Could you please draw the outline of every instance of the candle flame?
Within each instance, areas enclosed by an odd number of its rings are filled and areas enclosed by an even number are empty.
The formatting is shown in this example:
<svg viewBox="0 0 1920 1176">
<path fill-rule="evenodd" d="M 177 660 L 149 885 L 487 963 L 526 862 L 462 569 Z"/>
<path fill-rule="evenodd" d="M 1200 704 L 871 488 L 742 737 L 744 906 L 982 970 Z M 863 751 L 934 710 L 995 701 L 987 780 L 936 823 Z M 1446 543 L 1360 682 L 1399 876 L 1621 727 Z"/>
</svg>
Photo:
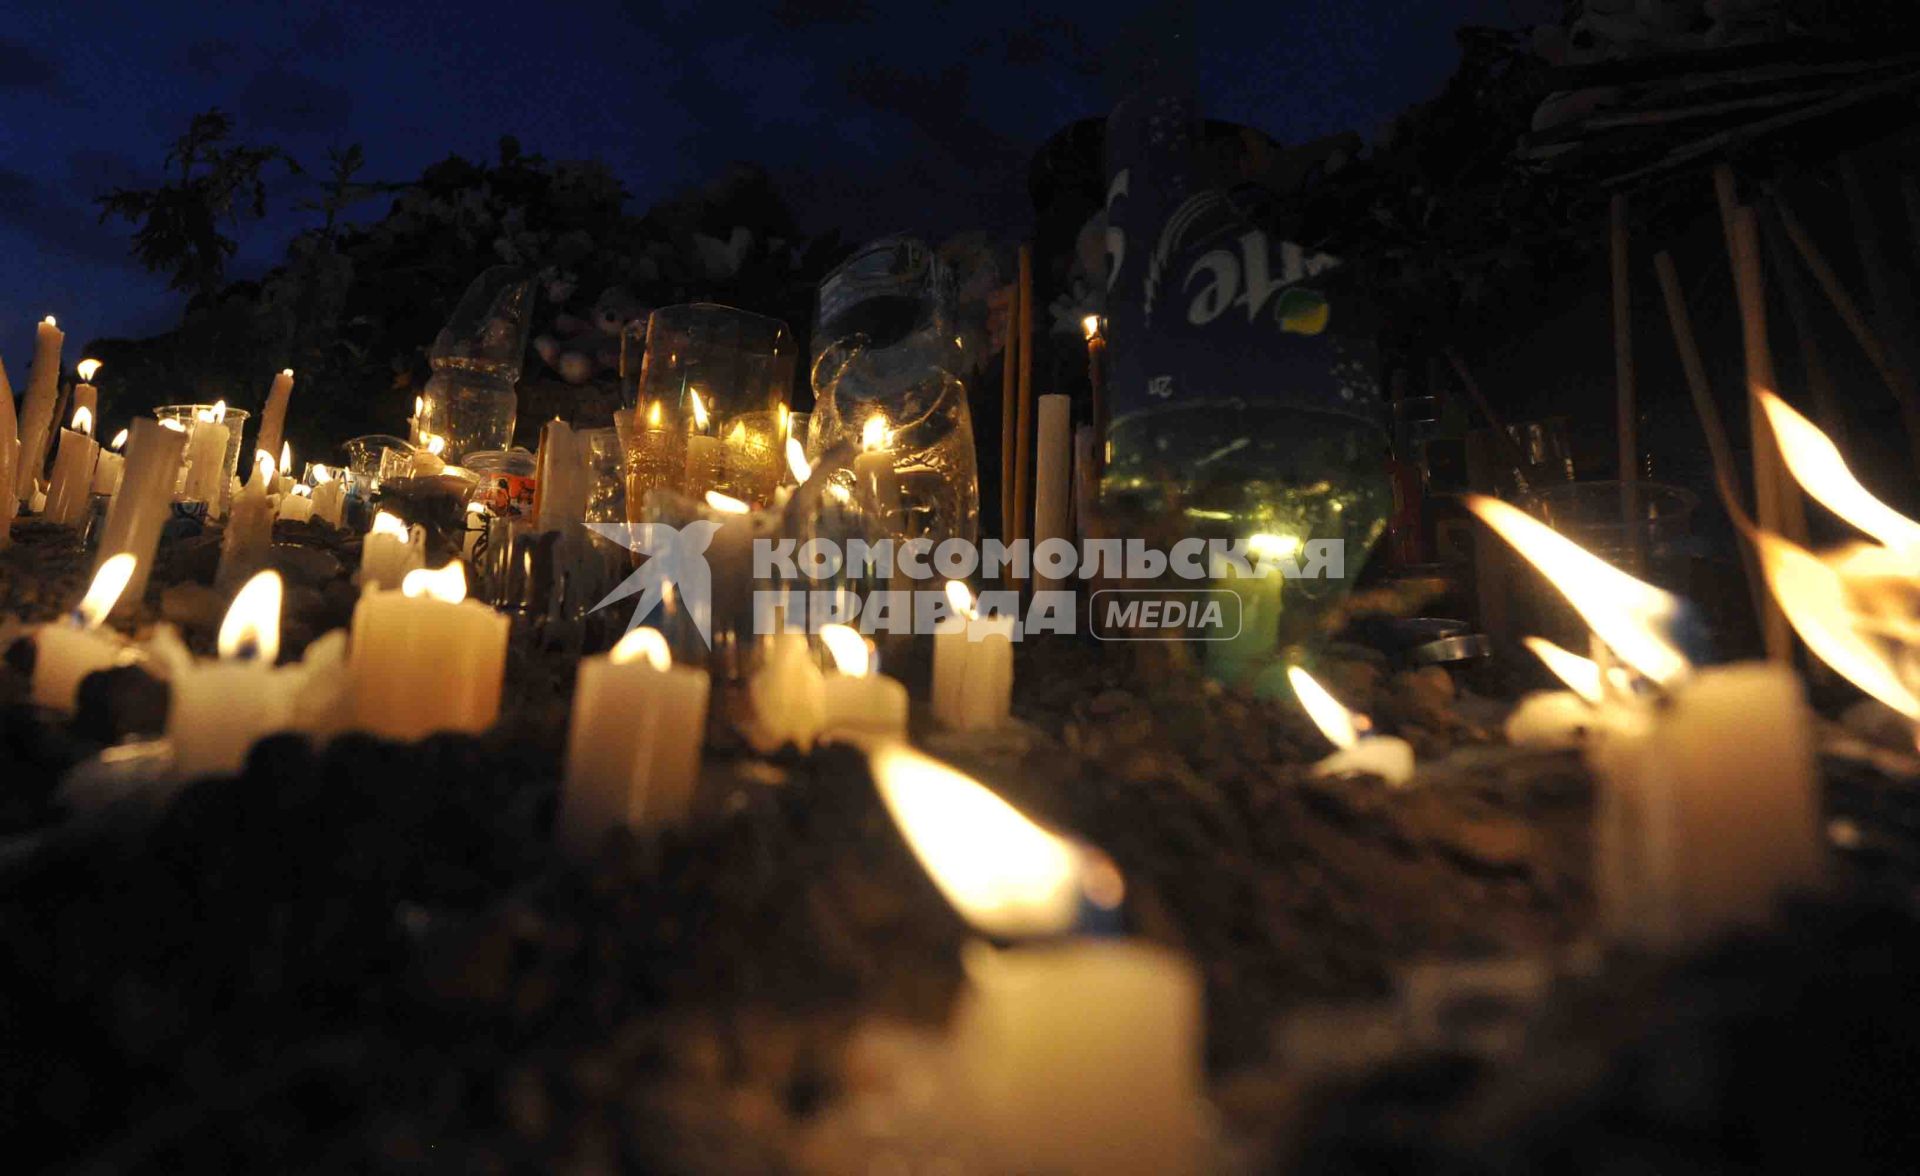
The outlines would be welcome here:
<svg viewBox="0 0 1920 1176">
<path fill-rule="evenodd" d="M 949 603 L 957 614 L 969 620 L 978 619 L 974 596 L 963 581 L 949 579 L 945 585 L 945 594 Z"/>
<path fill-rule="evenodd" d="M 647 412 L 647 427 L 655 429 L 661 428 L 663 421 L 663 405 L 659 400 L 655 400 L 649 406 Z"/>
<path fill-rule="evenodd" d="M 282 580 L 277 572 L 269 570 L 254 575 L 234 597 L 220 628 L 217 639 L 217 651 L 222 660 L 249 659 L 271 664 L 277 659 L 280 639 L 280 616 L 283 594 Z"/>
<path fill-rule="evenodd" d="M 751 508 L 746 502 L 716 491 L 708 490 L 705 495 L 705 500 L 709 507 L 722 513 L 731 514 L 747 514 Z"/>
<path fill-rule="evenodd" d="M 441 568 L 432 570 L 421 568 L 408 572 L 402 582 L 402 593 L 409 598 L 425 597 L 456 604 L 465 600 L 467 593 L 467 582 L 462 561 L 454 560 Z"/>
<path fill-rule="evenodd" d="M 377 513 L 372 521 L 368 535 L 386 535 L 404 541 L 408 539 L 408 528 L 402 519 L 387 511 L 382 510 Z"/>
<path fill-rule="evenodd" d="M 291 489 L 291 494 L 296 497 L 311 497 L 312 492 L 312 488 L 304 484 L 296 484 Z"/>
<path fill-rule="evenodd" d="M 693 422 L 697 429 L 704 430 L 709 426 L 709 415 L 704 403 L 697 389 L 689 389 L 689 396 L 691 401 Z"/>
<path fill-rule="evenodd" d="M 656 670 L 664 672 L 672 666 L 672 656 L 666 640 L 659 630 L 647 627 L 637 627 L 627 632 L 608 653 L 609 660 L 617 666 L 644 660 Z"/>
<path fill-rule="evenodd" d="M 1659 685 L 1671 684 L 1691 669 L 1685 657 L 1664 638 L 1660 628 L 1676 614 L 1678 604 L 1670 594 L 1614 568 L 1544 524 L 1505 502 L 1479 495 L 1467 495 L 1466 506 L 1545 576 L 1623 663 Z"/>
<path fill-rule="evenodd" d="M 328 484 L 334 480 L 334 473 L 323 464 L 316 463 L 313 468 L 314 482 L 316 486 Z"/>
<path fill-rule="evenodd" d="M 423 435 L 423 443 L 428 454 L 438 457 L 446 448 L 446 441 L 444 437 L 431 433 Z"/>
<path fill-rule="evenodd" d="M 1100 334 L 1101 324 L 1100 317 L 1096 314 L 1088 314 L 1082 318 L 1082 326 L 1086 339 L 1090 341 L 1094 339 Z"/>
<path fill-rule="evenodd" d="M 294 375 L 294 369 L 289 367 L 282 370 L 281 375 L 288 377 L 290 380 Z"/>
<path fill-rule="evenodd" d="M 50 327 L 55 327 L 57 324 L 54 316 L 50 314 L 43 319 L 44 324 Z"/>
<path fill-rule="evenodd" d="M 805 456 L 803 447 L 797 438 L 790 436 L 786 439 L 786 457 L 789 468 L 798 483 L 804 484 L 809 480 L 812 470 Z"/>
<path fill-rule="evenodd" d="M 1571 652 L 1556 644 L 1536 636 L 1523 638 L 1524 645 L 1539 658 L 1546 667 L 1575 693 L 1590 703 L 1599 704 L 1605 696 L 1600 666 L 1592 660 Z"/>
<path fill-rule="evenodd" d="M 791 424 L 791 410 L 784 402 L 776 406 L 777 431 L 783 436 L 789 435 Z"/>
<path fill-rule="evenodd" d="M 178 432 L 184 433 L 189 431 L 187 426 L 183 423 L 175 419 L 168 418 L 161 421 L 162 427 Z"/>
<path fill-rule="evenodd" d="M 70 427 L 75 431 L 91 435 L 93 428 L 93 413 L 86 405 L 76 406 Z"/>
<path fill-rule="evenodd" d="M 819 634 L 840 673 L 853 678 L 866 678 L 871 671 L 871 649 L 866 639 L 850 626 L 835 623 L 822 625 Z"/>
<path fill-rule="evenodd" d="M 211 415 L 208 419 L 217 422 L 224 422 L 227 412 L 227 406 L 225 401 L 222 399 L 216 401 L 211 411 Z"/>
<path fill-rule="evenodd" d="M 91 358 L 83 358 L 76 366 L 76 371 L 82 383 L 91 383 L 95 375 L 103 365 L 101 360 Z"/>
<path fill-rule="evenodd" d="M 1077 918 L 1085 853 L 1077 846 L 1039 825 L 979 782 L 905 744 L 890 741 L 873 749 L 869 760 L 882 799 L 912 850 L 948 902 L 976 929 L 994 936 L 1017 937 L 1056 934 L 1071 929 Z"/>
<path fill-rule="evenodd" d="M 1869 492 L 1855 477 L 1834 442 L 1814 424 L 1770 391 L 1757 391 L 1789 471 L 1807 493 L 1850 524 L 1888 546 L 1920 552 L 1920 523 L 1897 512 Z"/>
<path fill-rule="evenodd" d="M 420 415 L 424 412 L 424 397 L 419 395 L 415 396 L 414 414 L 416 417 Z"/>
<path fill-rule="evenodd" d="M 292 466 L 292 457 L 289 442 L 284 441 L 280 453 L 278 469 L 282 471 L 290 471 Z"/>
<path fill-rule="evenodd" d="M 892 442 L 892 435 L 883 416 L 879 412 L 870 416 L 863 427 L 862 436 L 862 447 L 864 451 L 871 452 L 882 450 L 890 446 Z"/>
<path fill-rule="evenodd" d="M 255 463 L 258 474 L 256 481 L 263 486 L 269 485 L 275 478 L 278 468 L 274 458 L 267 451 L 256 449 Z"/>
<path fill-rule="evenodd" d="M 1903 682 L 1894 663 L 1858 632 L 1847 596 L 1847 586 L 1840 573 L 1813 554 L 1780 537 L 1756 531 L 1757 550 L 1767 583 L 1784 614 L 1811 651 L 1859 688 L 1909 718 L 1920 721 L 1920 700 Z"/>
<path fill-rule="evenodd" d="M 116 451 L 121 449 L 129 438 L 129 430 L 123 427 L 115 436 L 110 444 L 109 448 Z"/>
<path fill-rule="evenodd" d="M 107 617 L 130 581 L 137 563 L 137 557 L 130 553 L 119 553 L 105 560 L 95 574 L 86 593 L 74 611 L 84 629 L 97 628 Z"/>
<path fill-rule="evenodd" d="M 1338 748 L 1350 749 L 1358 742 L 1359 730 L 1354 714 L 1341 704 L 1301 667 L 1289 666 L 1287 673 L 1296 695 L 1308 715 L 1324 736 Z"/>
</svg>

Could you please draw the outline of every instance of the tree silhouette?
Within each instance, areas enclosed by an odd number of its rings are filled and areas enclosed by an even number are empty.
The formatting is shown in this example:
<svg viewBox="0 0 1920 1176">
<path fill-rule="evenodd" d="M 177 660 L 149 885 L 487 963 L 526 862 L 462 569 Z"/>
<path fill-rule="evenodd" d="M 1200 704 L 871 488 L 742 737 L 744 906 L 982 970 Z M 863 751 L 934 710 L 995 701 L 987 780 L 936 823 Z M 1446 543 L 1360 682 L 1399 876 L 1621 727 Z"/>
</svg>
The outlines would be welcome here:
<svg viewBox="0 0 1920 1176">
<path fill-rule="evenodd" d="M 202 297 L 218 291 L 237 244 L 221 227 L 238 223 L 243 216 L 262 217 L 265 211 L 264 169 L 273 162 L 284 163 L 292 173 L 301 171 L 297 163 L 280 148 L 229 143 L 234 120 L 216 107 L 193 117 L 187 132 L 174 142 L 164 161 L 168 179 L 150 189 L 117 188 L 98 198 L 102 222 L 117 216 L 137 225 L 132 252 L 149 271 L 168 274 L 171 287 Z"/>
</svg>

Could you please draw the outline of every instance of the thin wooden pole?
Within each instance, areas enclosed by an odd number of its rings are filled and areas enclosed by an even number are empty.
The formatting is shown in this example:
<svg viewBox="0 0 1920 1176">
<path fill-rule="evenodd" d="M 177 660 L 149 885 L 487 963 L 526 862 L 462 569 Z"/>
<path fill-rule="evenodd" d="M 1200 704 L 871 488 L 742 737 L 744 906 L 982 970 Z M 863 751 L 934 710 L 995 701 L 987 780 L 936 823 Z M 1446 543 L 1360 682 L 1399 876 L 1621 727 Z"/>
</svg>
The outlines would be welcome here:
<svg viewBox="0 0 1920 1176">
<path fill-rule="evenodd" d="M 1616 192 L 1609 201 L 1609 247 L 1611 270 L 1613 338 L 1616 374 L 1616 419 L 1622 523 L 1632 570 L 1637 572 L 1644 568 L 1644 516 L 1640 502 L 1635 373 L 1632 340 L 1628 208 L 1626 195 Z"/>
<path fill-rule="evenodd" d="M 1015 511 L 1014 534 L 1016 538 L 1030 538 L 1033 470 L 1033 410 L 1032 381 L 1033 267 L 1031 246 L 1022 244 L 1019 254 L 1019 270 L 1021 294 L 1018 321 L 1021 350 L 1018 377 L 1018 422 L 1015 453 Z"/>
<path fill-rule="evenodd" d="M 1789 240 L 1833 307 L 1854 337 L 1899 405 L 1916 464 L 1920 464 L 1920 399 L 1910 374 L 1898 368 L 1832 267 L 1805 230 L 1784 199 L 1776 197 L 1775 208 Z"/>
<path fill-rule="evenodd" d="M 1017 506 L 1014 474 L 1017 421 L 1017 385 L 1020 357 L 1020 333 L 1021 283 L 1016 273 L 1007 302 L 1003 367 L 1000 461 L 1001 540 L 1011 542 L 1015 537 Z"/>
</svg>

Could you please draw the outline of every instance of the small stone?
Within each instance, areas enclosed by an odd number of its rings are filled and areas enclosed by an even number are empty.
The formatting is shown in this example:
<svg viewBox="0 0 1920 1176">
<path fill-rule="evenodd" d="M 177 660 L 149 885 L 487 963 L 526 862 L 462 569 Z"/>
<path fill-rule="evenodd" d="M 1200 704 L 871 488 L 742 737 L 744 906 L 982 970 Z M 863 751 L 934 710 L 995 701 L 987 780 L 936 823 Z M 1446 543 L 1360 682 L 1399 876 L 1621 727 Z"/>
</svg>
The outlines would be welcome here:
<svg viewBox="0 0 1920 1176">
<path fill-rule="evenodd" d="M 226 604 L 215 590 L 203 584 L 187 582 L 171 585 L 161 592 L 160 611 L 162 618 L 184 629 L 216 630 L 224 617 Z"/>
</svg>

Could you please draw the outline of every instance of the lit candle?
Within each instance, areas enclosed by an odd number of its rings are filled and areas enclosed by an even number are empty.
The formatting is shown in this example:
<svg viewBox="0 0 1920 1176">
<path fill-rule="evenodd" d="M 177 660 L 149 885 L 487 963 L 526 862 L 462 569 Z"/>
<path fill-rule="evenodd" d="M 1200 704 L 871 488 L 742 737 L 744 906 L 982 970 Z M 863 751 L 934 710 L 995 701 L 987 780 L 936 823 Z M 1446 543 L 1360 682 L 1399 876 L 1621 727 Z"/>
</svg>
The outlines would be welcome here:
<svg viewBox="0 0 1920 1176">
<path fill-rule="evenodd" d="M 417 569 L 407 574 L 399 592 L 364 591 L 353 615 L 349 669 L 356 728 L 393 739 L 416 740 L 441 731 L 477 733 L 492 725 L 498 714 L 509 629 L 508 618 L 467 597 L 463 565 L 455 561 L 438 570 Z"/>
<path fill-rule="evenodd" d="M 769 635 L 760 642 L 761 662 L 748 681 L 748 696 L 752 718 L 743 731 L 752 749 L 767 755 L 791 744 L 803 753 L 812 749 L 825 720 L 823 675 L 814 661 L 804 633 L 784 632 Z"/>
<path fill-rule="evenodd" d="M 292 491 L 294 484 L 292 473 L 292 455 L 289 442 L 282 441 L 281 445 L 276 478 L 273 482 L 274 493 L 284 496 Z"/>
<path fill-rule="evenodd" d="M 571 713 L 565 775 L 558 822 L 559 839 L 574 853 L 591 852 L 610 829 L 674 824 L 685 818 L 698 780 L 707 719 L 710 684 L 705 670 L 674 665 L 665 640 L 657 630 L 638 627 L 625 635 L 607 655 L 581 659 Z"/>
<path fill-rule="evenodd" d="M 346 497 L 346 481 L 324 465 L 316 464 L 313 468 L 314 485 L 312 491 L 312 516 L 337 530 L 343 526 L 344 509 Z"/>
<path fill-rule="evenodd" d="M 1013 674 L 1012 637 L 1015 625 L 1012 617 L 981 617 L 965 584 L 951 579 L 944 589 L 953 613 L 936 628 L 931 703 L 934 718 L 949 729 L 966 731 L 990 729 L 1004 725 L 1009 717 Z"/>
<path fill-rule="evenodd" d="M 303 484 L 292 486 L 287 492 L 280 495 L 278 501 L 277 516 L 279 520 L 293 522 L 307 522 L 313 517 L 314 507 L 311 488 Z"/>
<path fill-rule="evenodd" d="M 417 526 L 409 529 L 399 517 L 381 510 L 375 516 L 363 543 L 358 582 L 362 588 L 373 587 L 390 590 L 400 588 L 407 574 L 424 566 L 425 538 L 424 529 Z"/>
<path fill-rule="evenodd" d="M 124 460 L 119 450 L 123 449 L 129 437 L 129 430 L 123 428 L 117 433 L 107 449 L 103 449 L 98 453 L 90 492 L 97 495 L 113 495 L 118 491 L 124 471 Z"/>
<path fill-rule="evenodd" d="M 1315 765 L 1313 774 L 1320 776 L 1367 774 L 1378 776 L 1392 786 L 1405 785 L 1414 775 L 1414 755 L 1411 745 L 1396 736 L 1361 734 L 1361 726 L 1369 721 L 1349 711 L 1330 695 L 1304 670 L 1297 666 L 1290 666 L 1287 674 L 1297 697 L 1313 722 L 1338 750 Z"/>
<path fill-rule="evenodd" d="M 1595 633 L 1599 648 L 1622 665 L 1619 673 L 1537 641 L 1533 648 L 1576 692 L 1595 701 L 1584 754 L 1598 781 L 1594 875 L 1601 924 L 1613 937 L 1663 946 L 1694 942 L 1734 926 L 1765 922 L 1781 892 L 1816 885 L 1824 871 L 1811 720 L 1798 679 L 1788 667 L 1754 663 L 1695 669 L 1665 635 L 1679 604 L 1671 595 L 1620 572 L 1510 504 L 1471 495 L 1466 506 L 1545 575 Z"/>
<path fill-rule="evenodd" d="M 144 594 L 146 580 L 170 506 L 187 439 L 185 432 L 151 418 L 134 419 L 127 447 L 124 473 L 102 528 L 96 568 L 117 553 L 134 555 L 136 563 L 122 599 L 137 603 Z"/>
<path fill-rule="evenodd" d="M 273 480 L 273 461 L 264 453 L 256 453 L 257 473 L 234 496 L 230 515 L 222 535 L 220 563 L 216 575 L 216 584 L 228 587 L 244 582 L 253 576 L 265 562 L 271 548 L 274 508 L 266 488 Z"/>
<path fill-rule="evenodd" d="M 668 426 L 662 403 L 656 400 L 650 403 L 643 414 L 637 410 L 624 410 L 615 414 L 615 423 L 621 446 L 627 517 L 630 522 L 643 522 L 647 496 L 652 490 L 675 488 L 683 478 L 685 466 L 683 433 Z"/>
<path fill-rule="evenodd" d="M 533 511 L 535 532 L 558 531 L 564 536 L 573 536 L 584 521 L 590 486 L 584 436 L 578 436 L 565 422 L 556 419 L 543 426 L 536 466 L 535 502 Z"/>
<path fill-rule="evenodd" d="M 45 521 L 66 526 L 74 526 L 84 522 L 91 507 L 91 489 L 99 447 L 92 437 L 92 411 L 83 405 L 75 409 L 71 428 L 61 430 L 47 501 Z"/>
<path fill-rule="evenodd" d="M 75 709 L 80 684 L 88 674 L 120 664 L 130 653 L 127 643 L 101 626 L 134 573 L 134 556 L 123 554 L 104 560 L 84 597 L 67 620 L 36 626 L 33 630 L 35 653 L 29 693 L 33 704 L 68 714 Z"/>
<path fill-rule="evenodd" d="M 871 509 L 875 510 L 882 527 L 889 534 L 896 532 L 899 526 L 900 486 L 895 470 L 894 436 L 883 416 L 875 412 L 863 425 L 860 453 L 855 457 L 852 469 L 857 495 L 865 495 Z"/>
<path fill-rule="evenodd" d="M 283 586 L 278 572 L 263 571 L 249 579 L 233 599 L 217 636 L 218 659 L 177 664 L 171 669 L 167 735 L 174 752 L 174 775 L 181 780 L 240 772 L 252 745 L 264 736 L 292 727 L 294 699 L 304 681 L 296 668 L 276 669 Z"/>
<path fill-rule="evenodd" d="M 1035 498 L 1033 526 L 1034 550 L 1048 540 L 1066 540 L 1070 538 L 1070 504 L 1071 438 L 1070 397 L 1051 393 L 1038 398 Z M 1060 581 L 1040 577 L 1036 569 L 1034 588 L 1041 591 L 1059 590 Z"/>
<path fill-rule="evenodd" d="M 99 417 L 98 394 L 92 380 L 102 365 L 101 361 L 91 358 L 85 358 L 75 366 L 79 381 L 73 389 L 72 402 L 75 409 L 83 407 L 87 409 L 91 417 L 97 421 Z"/>
<path fill-rule="evenodd" d="M 273 380 L 263 408 L 256 447 L 270 454 L 278 453 L 283 443 L 284 423 L 294 379 L 294 372 L 289 368 L 278 373 Z M 283 454 L 277 468 L 281 476 L 291 476 L 290 455 Z"/>
<path fill-rule="evenodd" d="M 1202 989 L 1198 973 L 1186 959 L 1163 948 L 1126 939 L 1069 937 L 1084 902 L 1116 908 L 1124 885 L 1110 862 L 1035 823 L 976 781 L 896 741 L 881 741 L 869 755 L 876 786 L 905 838 L 943 895 L 976 930 L 1001 939 L 1037 939 L 1002 949 L 970 942 L 963 955 L 967 980 L 950 1034 L 966 1112 L 990 1158 L 987 1170 L 1074 1173 L 1142 1172 L 1191 1173 L 1202 1168 L 1203 1127 L 1201 1093 Z"/>
<path fill-rule="evenodd" d="M 822 684 L 823 718 L 822 728 L 825 733 L 852 732 L 868 735 L 904 736 L 908 723 L 908 696 L 905 686 L 897 680 L 873 671 L 874 647 L 854 629 L 842 624 L 826 624 L 820 628 L 820 636 L 838 671 L 825 677 Z"/>
<path fill-rule="evenodd" d="M 225 460 L 231 434 L 225 423 L 226 407 L 224 400 L 209 408 L 197 411 L 189 433 L 186 452 L 187 474 L 180 495 L 183 501 L 208 503 L 210 516 L 217 516 L 228 481 Z"/>
<path fill-rule="evenodd" d="M 56 326 L 54 317 L 50 315 L 37 325 L 34 359 L 30 370 L 27 390 L 18 415 L 20 447 L 16 467 L 15 496 L 23 502 L 31 499 L 42 470 L 58 392 L 60 357 L 64 334 Z"/>
<path fill-rule="evenodd" d="M 698 391 L 689 389 L 692 431 L 686 439 L 685 461 L 681 489 L 689 497 L 697 499 L 718 488 L 724 473 L 724 450 L 721 440 L 707 432 L 711 425 L 709 413 Z"/>
</svg>

